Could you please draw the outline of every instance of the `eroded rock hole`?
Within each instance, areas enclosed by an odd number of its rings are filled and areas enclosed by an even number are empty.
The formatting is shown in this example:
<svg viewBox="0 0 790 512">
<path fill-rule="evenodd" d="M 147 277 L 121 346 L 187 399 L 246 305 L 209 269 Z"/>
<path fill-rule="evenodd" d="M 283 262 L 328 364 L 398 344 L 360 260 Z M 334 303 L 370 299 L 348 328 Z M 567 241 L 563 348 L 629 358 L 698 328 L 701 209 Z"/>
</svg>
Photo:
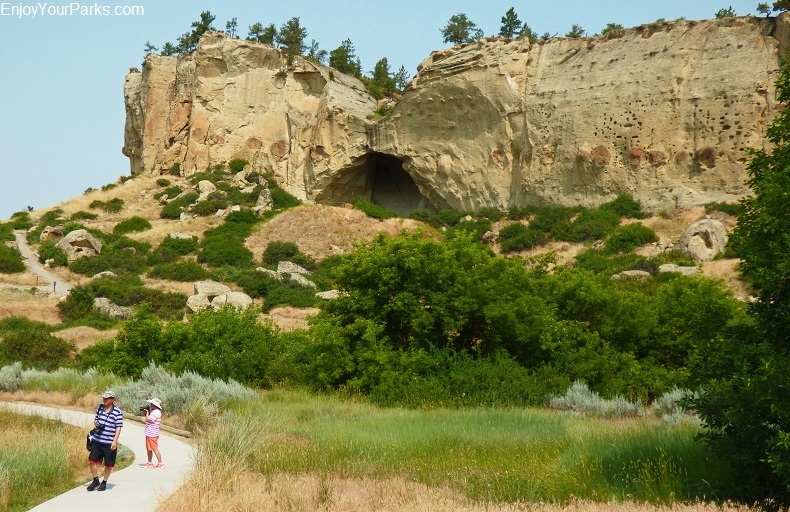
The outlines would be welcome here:
<svg viewBox="0 0 790 512">
<path fill-rule="evenodd" d="M 430 202 L 419 190 L 413 179 L 403 168 L 403 162 L 396 157 L 379 153 L 374 153 L 369 156 L 367 168 L 370 200 L 400 215 L 407 215 L 415 210 L 423 208 L 431 208 Z"/>
</svg>

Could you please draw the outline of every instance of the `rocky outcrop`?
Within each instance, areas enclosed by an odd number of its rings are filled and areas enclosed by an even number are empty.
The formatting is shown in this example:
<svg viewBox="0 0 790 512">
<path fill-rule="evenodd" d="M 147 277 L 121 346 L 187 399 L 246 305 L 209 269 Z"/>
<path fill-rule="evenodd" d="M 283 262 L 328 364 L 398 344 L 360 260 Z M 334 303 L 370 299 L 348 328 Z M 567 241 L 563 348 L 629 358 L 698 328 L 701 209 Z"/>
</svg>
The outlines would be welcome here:
<svg viewBox="0 0 790 512">
<path fill-rule="evenodd" d="M 133 313 L 133 309 L 128 307 L 120 306 L 114 303 L 109 299 L 105 297 L 96 297 L 93 302 L 93 307 L 97 309 L 101 313 L 113 319 L 128 319 Z"/>
<path fill-rule="evenodd" d="M 675 246 L 675 249 L 697 261 L 711 261 L 719 254 L 724 252 L 728 239 L 727 231 L 725 225 L 721 222 L 713 219 L 707 218 L 694 223 L 684 230 Z"/>
<path fill-rule="evenodd" d="M 69 261 L 73 261 L 82 257 L 92 257 L 102 252 L 102 242 L 92 235 L 85 229 L 78 229 L 70 232 L 57 242 L 56 246 L 66 252 Z"/>
<path fill-rule="evenodd" d="M 651 210 L 700 205 L 712 201 L 731 201 L 746 195 L 745 164 L 748 149 L 764 147 L 766 128 L 776 110 L 774 88 L 780 52 L 789 45 L 788 12 L 776 18 L 731 18 L 698 22 L 679 20 L 630 28 L 608 38 L 557 38 L 534 42 L 493 38 L 432 53 L 419 67 L 419 72 L 387 118 L 377 119 L 376 104 L 356 79 L 297 57 L 290 65 L 277 49 L 212 33 L 204 35 L 195 53 L 177 58 L 148 55 L 142 73 L 129 73 L 125 86 L 127 118 L 124 153 L 130 158 L 132 173 L 161 173 L 177 163 L 186 175 L 240 157 L 257 170 L 272 172 L 281 186 L 304 201 L 345 202 L 360 194 L 401 213 L 422 207 L 470 210 L 551 203 L 595 206 L 627 191 Z"/>
<path fill-rule="evenodd" d="M 214 281 L 207 280 L 194 283 L 194 295 L 188 297 L 185 310 L 187 314 L 193 314 L 205 309 L 212 308 L 216 310 L 228 305 L 235 307 L 233 308 L 244 310 L 251 306 L 253 303 L 252 299 L 245 293 L 233 291 L 224 284 Z"/>
</svg>

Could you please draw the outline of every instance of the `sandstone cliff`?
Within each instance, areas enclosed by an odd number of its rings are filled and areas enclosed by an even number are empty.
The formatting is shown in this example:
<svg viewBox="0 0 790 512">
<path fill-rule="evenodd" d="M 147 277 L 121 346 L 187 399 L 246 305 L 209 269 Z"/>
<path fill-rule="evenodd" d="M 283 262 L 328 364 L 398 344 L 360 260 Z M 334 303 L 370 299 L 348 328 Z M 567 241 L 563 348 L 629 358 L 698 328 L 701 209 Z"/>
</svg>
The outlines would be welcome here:
<svg viewBox="0 0 790 512">
<path fill-rule="evenodd" d="M 525 39 L 491 39 L 430 54 L 388 118 L 377 119 L 376 104 L 358 80 L 298 58 L 289 65 L 277 49 L 215 34 L 205 34 L 195 54 L 175 58 L 148 56 L 142 72 L 129 73 L 125 86 L 127 117 L 124 152 L 131 160 L 132 173 L 165 171 L 178 162 L 187 174 L 242 157 L 260 169 L 273 172 L 285 188 L 302 199 L 328 202 L 345 201 L 360 193 L 403 213 L 418 207 L 469 209 L 551 203 L 597 205 L 626 190 L 653 210 L 737 199 L 745 194 L 746 149 L 764 147 L 766 129 L 776 109 L 773 85 L 788 32 L 788 15 L 776 19 L 736 18 L 698 22 L 681 20 L 628 29 L 609 37 L 578 39 L 557 38 L 532 44 Z"/>
</svg>

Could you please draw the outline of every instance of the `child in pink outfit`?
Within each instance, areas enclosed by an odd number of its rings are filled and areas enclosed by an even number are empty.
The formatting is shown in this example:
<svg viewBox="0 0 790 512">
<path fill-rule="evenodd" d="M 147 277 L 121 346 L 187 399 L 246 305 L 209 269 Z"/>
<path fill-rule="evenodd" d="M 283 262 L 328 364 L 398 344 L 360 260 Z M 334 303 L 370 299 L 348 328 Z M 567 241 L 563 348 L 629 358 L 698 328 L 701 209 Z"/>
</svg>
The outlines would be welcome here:
<svg viewBox="0 0 790 512">
<path fill-rule="evenodd" d="M 160 434 L 160 426 L 162 415 L 162 408 L 161 401 L 156 397 L 146 401 L 151 405 L 150 410 L 145 410 L 146 422 L 144 430 L 144 434 L 146 438 L 147 462 L 143 467 L 150 468 L 155 468 L 160 469 L 164 467 L 161 454 L 158 448 L 158 441 Z M 155 453 L 158 463 L 154 466 L 152 463 L 152 457 Z"/>
</svg>

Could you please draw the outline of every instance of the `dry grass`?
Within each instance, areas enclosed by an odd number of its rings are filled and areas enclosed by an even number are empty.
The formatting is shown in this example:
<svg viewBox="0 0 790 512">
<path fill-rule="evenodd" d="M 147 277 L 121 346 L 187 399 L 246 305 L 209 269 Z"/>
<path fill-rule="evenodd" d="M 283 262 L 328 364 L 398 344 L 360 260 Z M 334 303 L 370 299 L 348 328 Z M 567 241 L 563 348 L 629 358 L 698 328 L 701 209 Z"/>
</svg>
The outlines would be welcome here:
<svg viewBox="0 0 790 512">
<path fill-rule="evenodd" d="M 415 512 L 443 512 L 449 510 L 463 512 L 497 512 L 524 511 L 547 512 L 571 511 L 580 512 L 635 512 L 672 511 L 677 512 L 706 511 L 749 511 L 748 507 L 724 506 L 702 503 L 659 506 L 629 502 L 621 503 L 597 503 L 586 501 L 576 501 L 566 504 L 524 503 L 476 504 L 452 489 L 430 486 L 401 479 L 353 479 L 335 475 L 289 475 L 281 474 L 269 477 L 247 471 L 231 471 L 227 480 L 219 484 L 198 470 L 188 483 L 159 506 L 157 510 L 164 512 L 188 512 L 194 510 L 205 512 L 234 512 L 238 511 L 279 512 L 302 510 L 357 512 L 380 511 Z"/>
<path fill-rule="evenodd" d="M 284 307 L 273 308 L 268 314 L 262 314 L 259 318 L 272 321 L 281 329 L 287 331 L 298 329 L 306 329 L 309 327 L 308 322 L 309 317 L 318 313 L 319 308 L 297 308 L 288 306 Z"/>
<path fill-rule="evenodd" d="M 33 403 L 76 410 L 94 410 L 97 402 L 97 398 L 96 394 L 90 394 L 78 397 L 73 396 L 72 393 L 52 391 L 30 391 L 21 390 L 14 392 L 10 392 L 0 391 L 0 401 L 5 402 L 22 402 Z"/>
<path fill-rule="evenodd" d="M 22 288 L 10 286 L 0 287 L 0 319 L 11 317 L 25 317 L 35 321 L 43 322 L 52 325 L 57 325 L 61 321 L 58 308 L 57 309 L 58 298 L 47 293 L 41 292 L 31 293 L 29 288 Z"/>
<path fill-rule="evenodd" d="M 395 219 L 379 220 L 368 217 L 361 211 L 349 208 L 319 205 L 300 205 L 281 214 L 262 225 L 247 239 L 246 245 L 253 253 L 255 259 L 260 260 L 265 249 L 271 241 L 293 242 L 298 246 L 301 252 L 319 260 L 331 255 L 352 252 L 356 245 L 368 242 L 381 232 L 394 235 L 403 230 L 414 230 L 425 225 L 421 222 L 409 219 Z"/>
<path fill-rule="evenodd" d="M 114 329 L 103 331 L 91 327 L 83 326 L 79 326 L 71 328 L 53 332 L 52 335 L 66 341 L 70 341 L 75 343 L 78 352 L 100 341 L 114 338 L 120 330 Z"/>
</svg>

